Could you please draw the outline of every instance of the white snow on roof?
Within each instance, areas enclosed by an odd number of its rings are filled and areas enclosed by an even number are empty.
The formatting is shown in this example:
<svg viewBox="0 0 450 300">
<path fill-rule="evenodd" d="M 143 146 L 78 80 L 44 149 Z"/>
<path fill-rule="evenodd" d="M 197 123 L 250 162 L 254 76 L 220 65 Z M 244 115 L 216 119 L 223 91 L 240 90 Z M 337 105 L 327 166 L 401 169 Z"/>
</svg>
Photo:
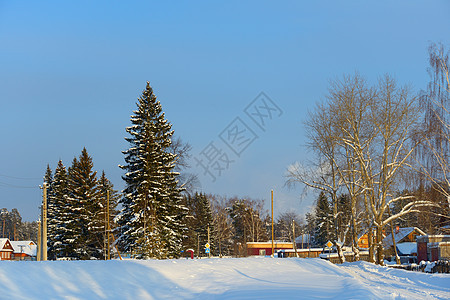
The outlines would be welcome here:
<svg viewBox="0 0 450 300">
<path fill-rule="evenodd" d="M 0 250 L 1 250 L 3 249 L 5 245 L 8 240 L 7 238 L 0 238 Z"/>
<path fill-rule="evenodd" d="M 425 235 L 425 232 L 416 227 L 408 227 L 404 228 L 400 228 L 398 232 L 394 234 L 395 239 L 396 243 L 401 243 L 404 238 L 408 236 L 411 232 L 415 231 L 419 233 L 421 235 Z M 387 235 L 383 240 L 384 247 L 388 248 L 392 246 L 393 244 L 392 238 L 392 234 L 387 234 Z"/>
<path fill-rule="evenodd" d="M 411 255 L 414 253 L 418 254 L 417 253 L 417 243 L 415 242 L 403 242 L 405 243 L 400 243 L 396 244 L 397 248 L 397 250 L 400 252 L 397 254 L 402 255 Z"/>
<path fill-rule="evenodd" d="M 28 255 L 29 256 L 36 256 L 37 254 L 37 246 L 34 242 L 30 241 L 10 241 L 11 245 L 13 249 L 13 253 L 24 253 Z"/>
</svg>

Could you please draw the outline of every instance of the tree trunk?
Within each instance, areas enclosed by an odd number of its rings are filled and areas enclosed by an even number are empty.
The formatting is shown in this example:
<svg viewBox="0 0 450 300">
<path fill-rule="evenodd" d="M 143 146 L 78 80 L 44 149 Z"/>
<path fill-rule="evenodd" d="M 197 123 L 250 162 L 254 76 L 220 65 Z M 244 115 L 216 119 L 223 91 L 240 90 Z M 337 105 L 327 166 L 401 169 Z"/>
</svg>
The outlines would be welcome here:
<svg viewBox="0 0 450 300">
<path fill-rule="evenodd" d="M 376 264 L 383 265 L 384 265 L 384 258 L 382 240 L 382 226 L 378 225 L 376 231 Z"/>
<path fill-rule="evenodd" d="M 354 261 L 359 261 L 360 259 L 358 245 L 356 225 L 356 219 L 354 210 L 356 209 L 352 208 L 352 250 L 354 254 Z"/>
</svg>

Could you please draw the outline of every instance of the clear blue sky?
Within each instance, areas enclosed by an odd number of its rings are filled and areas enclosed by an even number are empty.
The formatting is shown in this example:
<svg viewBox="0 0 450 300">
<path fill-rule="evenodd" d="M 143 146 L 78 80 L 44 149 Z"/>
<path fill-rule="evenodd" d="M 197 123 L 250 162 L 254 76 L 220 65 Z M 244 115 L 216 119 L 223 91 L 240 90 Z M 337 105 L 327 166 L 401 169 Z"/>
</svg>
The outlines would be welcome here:
<svg viewBox="0 0 450 300">
<path fill-rule="evenodd" d="M 235 195 L 265 199 L 267 209 L 270 203 L 270 189 L 275 189 L 275 215 L 290 209 L 304 214 L 315 195 L 300 200 L 301 189 L 289 190 L 283 186 L 285 169 L 291 163 L 311 158 L 305 147 L 305 134 L 301 125 L 308 111 L 325 95 L 329 79 L 356 71 L 372 80 L 385 73 L 391 73 L 402 83 L 412 84 L 416 90 L 425 88 L 427 81 L 427 47 L 431 41 L 450 45 L 450 1 L 374 1 L 371 5 L 364 1 L 322 1 L 316 4 L 311 1 L 225 1 L 221 3 L 178 1 L 0 1 L 0 207 L 18 208 L 25 220 L 37 220 L 41 194 L 39 188 L 47 163 L 54 169 L 59 158 L 69 167 L 74 156 L 78 156 L 84 146 L 93 158 L 96 170 L 105 172 L 119 190 L 123 188 L 122 172 L 116 165 L 124 163 L 121 151 L 127 148 L 125 128 L 146 81 L 150 81 L 176 134 L 193 145 L 192 155 L 198 157 L 211 141 L 234 161 L 214 182 L 198 168 L 193 168 L 200 176 L 203 191 L 231 196 Z M 238 157 L 225 146 L 219 136 L 237 116 L 258 136 Z M 263 131 L 245 114 L 244 109 L 261 92 L 267 94 L 282 111 L 282 116 L 274 115 Z"/>
</svg>

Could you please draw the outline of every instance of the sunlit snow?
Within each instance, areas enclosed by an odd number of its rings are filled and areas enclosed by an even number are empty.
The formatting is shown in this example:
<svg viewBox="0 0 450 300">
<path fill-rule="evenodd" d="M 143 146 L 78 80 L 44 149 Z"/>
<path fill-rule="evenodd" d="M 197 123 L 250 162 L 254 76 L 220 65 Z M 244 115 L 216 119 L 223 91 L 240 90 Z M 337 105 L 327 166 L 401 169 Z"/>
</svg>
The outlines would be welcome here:
<svg viewBox="0 0 450 300">
<path fill-rule="evenodd" d="M 0 298 L 5 299 L 289 299 L 331 298 L 336 299 L 450 299 L 450 274 L 430 274 L 393 269 L 377 266 L 366 262 L 348 263 L 341 265 L 334 265 L 322 259 L 276 258 L 254 258 L 228 258 L 162 260 L 86 261 L 11 262 L 5 261 L 0 262 Z"/>
</svg>

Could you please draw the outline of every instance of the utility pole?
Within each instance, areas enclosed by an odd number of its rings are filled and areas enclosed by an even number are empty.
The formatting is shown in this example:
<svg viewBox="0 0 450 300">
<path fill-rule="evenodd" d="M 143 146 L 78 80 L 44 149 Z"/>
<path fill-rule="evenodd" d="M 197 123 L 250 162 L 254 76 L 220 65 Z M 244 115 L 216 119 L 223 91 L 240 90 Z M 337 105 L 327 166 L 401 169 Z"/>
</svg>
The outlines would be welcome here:
<svg viewBox="0 0 450 300">
<path fill-rule="evenodd" d="M 41 226 L 41 222 L 39 219 L 38 224 L 38 233 L 37 240 L 38 238 L 37 245 L 38 245 L 37 250 L 37 258 L 36 256 L 37 261 L 41 261 L 41 256 L 42 248 L 41 250 L 42 245 L 41 238 L 41 231 L 42 233 Z"/>
<path fill-rule="evenodd" d="M 41 253 L 40 251 L 42 261 L 46 261 L 47 259 L 47 189 L 48 185 L 45 181 L 42 188 L 43 190 L 43 198 L 42 213 L 41 232 L 42 230 L 41 237 L 41 244 L 40 242 L 41 249 Z"/>
<path fill-rule="evenodd" d="M 297 249 L 296 244 L 295 228 L 295 220 L 292 220 L 292 224 L 293 236 L 293 247 L 295 252 L 295 256 L 298 257 Z"/>
<path fill-rule="evenodd" d="M 199 232 L 197 232 L 198 240 L 197 254 L 197 258 L 201 257 L 200 256 L 200 245 L 199 236 Z"/>
<path fill-rule="evenodd" d="M 270 256 L 274 257 L 274 229 L 273 210 L 273 188 L 271 191 L 271 223 L 272 239 L 272 255 Z"/>
<path fill-rule="evenodd" d="M 107 214 L 106 210 L 107 202 L 107 198 L 106 196 L 105 203 L 106 203 L 104 207 L 103 206 L 104 220 L 104 237 L 103 241 L 104 255 L 104 260 L 107 260 L 107 237 L 108 233 L 107 228 Z"/>
<path fill-rule="evenodd" d="M 107 259 L 110 260 L 110 231 L 111 233 L 110 224 L 110 218 L 109 220 L 110 215 L 109 211 L 110 203 L 109 205 L 110 199 L 110 192 L 111 191 L 107 190 L 107 207 L 106 205 L 107 213 L 107 217 L 106 215 L 107 221 Z"/>
<path fill-rule="evenodd" d="M 207 229 L 208 239 L 208 245 L 210 245 L 210 229 L 209 224 Z M 209 249 L 208 255 L 209 259 L 211 256 L 211 252 Z"/>
</svg>

